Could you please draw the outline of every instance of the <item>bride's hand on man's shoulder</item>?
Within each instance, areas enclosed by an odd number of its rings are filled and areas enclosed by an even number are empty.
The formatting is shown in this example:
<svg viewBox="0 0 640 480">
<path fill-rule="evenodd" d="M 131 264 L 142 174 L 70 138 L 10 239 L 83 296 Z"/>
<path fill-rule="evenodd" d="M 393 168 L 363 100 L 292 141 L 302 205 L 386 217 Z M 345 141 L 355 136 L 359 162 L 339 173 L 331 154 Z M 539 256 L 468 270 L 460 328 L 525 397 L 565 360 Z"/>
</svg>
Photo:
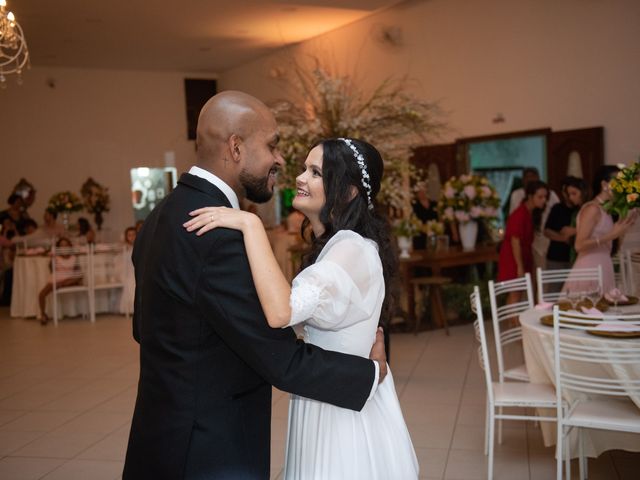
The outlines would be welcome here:
<svg viewBox="0 0 640 480">
<path fill-rule="evenodd" d="M 195 232 L 199 236 L 215 228 L 228 228 L 243 231 L 243 232 L 252 227 L 255 223 L 260 221 L 258 217 L 252 213 L 236 209 L 225 207 L 205 207 L 189 212 L 189 214 L 192 218 L 182 225 L 188 232 Z"/>
</svg>

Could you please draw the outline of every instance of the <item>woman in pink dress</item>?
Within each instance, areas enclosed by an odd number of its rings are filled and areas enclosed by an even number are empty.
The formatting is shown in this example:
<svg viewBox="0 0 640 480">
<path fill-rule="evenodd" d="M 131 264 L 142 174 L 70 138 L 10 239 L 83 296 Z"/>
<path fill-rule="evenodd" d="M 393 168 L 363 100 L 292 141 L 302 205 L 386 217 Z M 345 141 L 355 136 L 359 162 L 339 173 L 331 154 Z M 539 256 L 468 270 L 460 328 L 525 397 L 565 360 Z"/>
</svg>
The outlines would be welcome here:
<svg viewBox="0 0 640 480">
<path fill-rule="evenodd" d="M 577 216 L 577 229 L 575 247 L 578 256 L 572 268 L 590 268 L 602 265 L 603 294 L 610 292 L 615 287 L 614 272 L 611 256 L 612 242 L 623 235 L 635 221 L 636 215 L 633 213 L 615 223 L 610 214 L 604 210 L 603 204 L 612 198 L 611 188 L 608 183 L 614 178 L 619 171 L 618 167 L 611 165 L 604 165 L 596 173 L 593 183 L 594 200 L 584 204 Z M 573 287 L 581 288 L 569 279 L 562 290 L 567 291 Z"/>
</svg>

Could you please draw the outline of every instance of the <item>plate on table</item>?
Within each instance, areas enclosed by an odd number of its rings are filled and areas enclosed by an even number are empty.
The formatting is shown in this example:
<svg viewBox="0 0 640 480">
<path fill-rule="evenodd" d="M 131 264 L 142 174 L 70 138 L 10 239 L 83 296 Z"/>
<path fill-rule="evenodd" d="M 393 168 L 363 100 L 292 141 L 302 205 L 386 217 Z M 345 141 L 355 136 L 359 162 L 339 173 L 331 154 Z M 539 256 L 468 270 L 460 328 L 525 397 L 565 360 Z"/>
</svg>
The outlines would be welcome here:
<svg viewBox="0 0 640 480">
<path fill-rule="evenodd" d="M 553 327 L 553 314 L 549 314 L 551 315 L 546 315 L 542 316 L 539 320 L 541 324 L 549 327 Z M 576 321 L 575 325 L 582 325 L 584 324 L 578 323 Z M 571 322 L 566 322 L 566 321 L 563 323 L 573 323 Z M 561 323 L 560 328 L 563 328 Z"/>
<path fill-rule="evenodd" d="M 603 324 L 595 329 L 587 330 L 587 333 L 598 336 L 612 338 L 640 338 L 640 328 L 630 325 L 626 326 L 621 322 L 620 326 L 610 324 L 612 323 Z"/>
<path fill-rule="evenodd" d="M 628 295 L 626 301 L 621 301 L 623 300 L 618 301 L 617 305 L 620 306 L 628 306 L 637 304 L 640 300 L 638 297 Z M 608 306 L 614 306 L 614 302 L 609 300 L 605 300 Z"/>
<path fill-rule="evenodd" d="M 610 304 L 603 298 L 597 302 L 596 307 L 600 312 L 605 312 L 614 304 Z M 565 301 L 559 301 L 558 304 L 560 311 L 568 311 L 572 309 L 571 304 Z M 589 299 L 585 301 L 581 301 L 578 305 L 578 309 L 581 309 L 583 307 L 587 308 L 591 308 L 593 304 Z M 619 307 L 623 303 L 618 303 Z"/>
</svg>

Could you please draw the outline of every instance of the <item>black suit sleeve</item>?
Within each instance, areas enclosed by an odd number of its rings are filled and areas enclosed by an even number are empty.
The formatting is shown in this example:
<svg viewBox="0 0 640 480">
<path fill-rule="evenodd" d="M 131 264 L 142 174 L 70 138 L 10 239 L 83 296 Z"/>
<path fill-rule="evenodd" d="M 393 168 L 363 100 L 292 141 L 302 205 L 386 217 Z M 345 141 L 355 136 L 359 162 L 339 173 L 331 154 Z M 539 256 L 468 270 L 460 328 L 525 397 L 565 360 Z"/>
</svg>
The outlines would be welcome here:
<svg viewBox="0 0 640 480">
<path fill-rule="evenodd" d="M 217 229 L 207 235 L 215 236 L 205 265 L 201 273 L 196 295 L 196 302 L 204 317 L 211 319 L 211 326 L 227 345 L 264 379 L 281 390 L 353 410 L 361 410 L 370 394 L 375 374 L 375 367 L 371 360 L 355 356 L 327 351 L 295 339 L 292 329 L 272 329 L 268 325 L 255 290 L 241 233 L 233 230 Z M 223 368 L 214 364 L 212 368 Z"/>
</svg>

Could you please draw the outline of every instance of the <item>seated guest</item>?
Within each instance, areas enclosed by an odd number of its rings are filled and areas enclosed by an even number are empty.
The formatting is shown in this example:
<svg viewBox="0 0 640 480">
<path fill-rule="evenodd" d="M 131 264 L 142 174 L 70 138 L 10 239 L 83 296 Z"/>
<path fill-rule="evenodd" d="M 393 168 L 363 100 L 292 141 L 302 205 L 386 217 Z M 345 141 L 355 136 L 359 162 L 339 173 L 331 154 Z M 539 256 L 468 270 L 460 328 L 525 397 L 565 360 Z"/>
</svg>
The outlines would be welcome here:
<svg viewBox="0 0 640 480">
<path fill-rule="evenodd" d="M 136 238 L 137 232 L 135 227 L 127 227 L 124 233 L 125 245 L 124 251 L 122 280 L 124 285 L 120 305 L 120 313 L 132 313 L 134 305 L 135 285 L 135 279 L 134 268 L 131 257 L 134 243 Z"/>
<path fill-rule="evenodd" d="M 586 199 L 587 191 L 587 185 L 585 181 L 577 177 L 569 176 L 562 181 L 562 201 L 553 206 L 544 227 L 544 234 L 550 241 L 546 259 L 546 269 L 566 269 L 571 268 L 571 261 L 570 250 L 576 233 L 575 222 L 575 216 Z M 548 285 L 550 291 L 559 291 L 562 285 L 554 283 Z"/>
<path fill-rule="evenodd" d="M 509 214 L 513 213 L 518 206 L 525 200 L 525 190 L 528 183 L 534 181 L 540 181 L 540 176 L 538 170 L 533 167 L 528 167 L 523 169 L 523 187 L 513 191 L 510 198 L 510 207 Z M 534 268 L 537 267 L 545 268 L 546 260 L 546 255 L 549 243 L 549 239 L 545 237 L 541 230 L 537 230 L 534 234 L 534 239 L 532 247 L 534 264 Z M 549 190 L 549 196 L 545 208 L 542 213 L 541 220 L 541 225 L 545 225 L 548 216 L 552 207 L 559 202 L 558 196 L 551 190 Z"/>
<path fill-rule="evenodd" d="M 584 204 L 577 215 L 577 227 L 575 245 L 577 256 L 573 268 L 592 268 L 600 265 L 602 269 L 603 293 L 606 294 L 615 288 L 614 270 L 611 255 L 613 240 L 622 237 L 635 222 L 637 216 L 635 211 L 631 213 L 625 218 L 615 223 L 609 213 L 603 208 L 603 204 L 612 198 L 612 192 L 609 183 L 619 172 L 618 167 L 611 165 L 602 165 L 596 173 L 592 186 L 595 199 Z M 562 289 L 566 291 L 573 289 L 584 289 L 590 287 L 571 281 L 570 277 Z"/>
<path fill-rule="evenodd" d="M 50 210 L 45 210 L 43 217 L 44 223 L 40 230 L 43 237 L 50 238 L 59 237 L 65 234 L 64 226 L 59 224 L 57 221 L 58 212 Z"/>
<path fill-rule="evenodd" d="M 82 279 L 78 274 L 79 266 L 76 255 L 67 255 L 55 256 L 55 277 L 52 272 L 50 280 L 39 293 L 39 303 L 40 313 L 38 317 L 42 325 L 46 325 L 50 319 L 45 312 L 46 298 L 53 290 L 54 281 L 57 288 L 79 284 Z M 56 247 L 62 249 L 71 247 L 72 243 L 68 238 L 62 237 L 56 243 Z"/>
<path fill-rule="evenodd" d="M 533 268 L 533 257 L 532 246 L 534 238 L 534 231 L 540 227 L 540 220 L 541 214 L 545 207 L 549 193 L 549 189 L 545 183 L 540 181 L 530 181 L 525 188 L 526 198 L 520 205 L 509 217 L 506 224 L 504 239 L 501 246 L 498 267 L 497 282 L 505 281 L 522 277 L 527 273 L 531 273 Z M 506 302 L 510 304 L 520 301 L 519 292 L 509 292 Z"/>
<path fill-rule="evenodd" d="M 96 235 L 89 222 L 86 218 L 80 217 L 77 222 L 78 228 L 78 239 L 80 244 L 95 244 Z"/>
</svg>

